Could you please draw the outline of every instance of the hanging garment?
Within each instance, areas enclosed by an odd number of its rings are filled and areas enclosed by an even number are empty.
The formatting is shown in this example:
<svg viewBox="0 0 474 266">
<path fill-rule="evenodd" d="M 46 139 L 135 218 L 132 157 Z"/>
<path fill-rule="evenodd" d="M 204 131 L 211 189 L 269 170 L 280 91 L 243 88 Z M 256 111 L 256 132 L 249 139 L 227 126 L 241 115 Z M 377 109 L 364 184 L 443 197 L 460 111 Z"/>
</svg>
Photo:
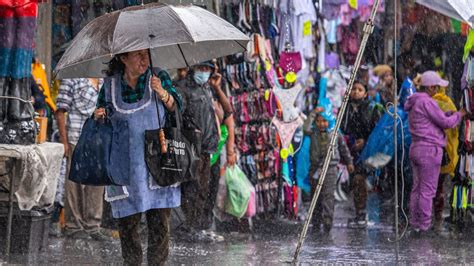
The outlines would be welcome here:
<svg viewBox="0 0 474 266">
<path fill-rule="evenodd" d="M 14 8 L 0 8 L 0 77 L 10 77 L 14 79 L 20 79 L 30 77 L 31 73 L 31 66 L 33 51 L 33 45 L 36 29 L 37 3 L 34 1 Z"/>
<path fill-rule="evenodd" d="M 309 180 L 310 160 L 310 148 L 311 140 L 310 136 L 305 136 L 303 140 L 303 144 L 299 151 L 295 154 L 296 166 L 296 183 L 298 187 L 302 189 L 306 193 L 310 193 L 311 188 Z"/>
<path fill-rule="evenodd" d="M 32 64 L 32 74 L 37 84 L 45 97 L 45 101 L 54 113 L 55 110 L 56 112 L 56 105 L 51 96 L 51 93 L 46 74 L 45 68 L 43 67 L 44 65 L 39 62 L 36 62 Z"/>
<path fill-rule="evenodd" d="M 447 144 L 445 150 L 447 153 L 449 161 L 448 165 L 443 165 L 441 169 L 441 174 L 448 174 L 454 177 L 455 169 L 459 158 L 458 154 L 459 136 L 459 132 L 457 127 L 455 128 L 444 130 L 447 138 Z M 436 101 L 443 112 L 447 112 L 449 111 L 454 112 L 458 111 L 452 100 L 444 92 L 440 92 L 433 96 L 433 99 Z"/>
<path fill-rule="evenodd" d="M 281 150 L 282 158 L 285 159 L 288 157 L 288 149 L 290 146 L 292 140 L 295 133 L 298 128 L 299 127 L 303 125 L 303 121 L 300 116 L 299 118 L 298 116 L 295 120 L 289 122 L 285 122 L 280 120 L 277 117 L 273 118 L 272 123 L 276 128 L 280 137 L 281 145 Z M 283 155 L 286 153 L 286 156 Z"/>
<path fill-rule="evenodd" d="M 282 107 L 283 116 L 283 120 L 286 121 L 290 121 L 295 119 L 299 115 L 299 111 L 294 105 L 295 101 L 299 94 L 303 89 L 302 85 L 299 83 L 293 87 L 289 89 L 282 89 L 278 87 L 274 87 L 273 91 L 277 97 Z"/>
</svg>

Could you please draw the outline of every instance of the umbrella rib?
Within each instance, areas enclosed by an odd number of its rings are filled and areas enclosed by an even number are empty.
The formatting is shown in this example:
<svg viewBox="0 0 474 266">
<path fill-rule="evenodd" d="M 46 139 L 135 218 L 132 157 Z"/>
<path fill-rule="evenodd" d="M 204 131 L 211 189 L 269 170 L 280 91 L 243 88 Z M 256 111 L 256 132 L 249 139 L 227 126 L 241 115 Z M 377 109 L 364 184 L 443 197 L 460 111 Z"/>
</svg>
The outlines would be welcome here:
<svg viewBox="0 0 474 266">
<path fill-rule="evenodd" d="M 180 44 L 177 44 L 178 47 L 185 63 L 187 65 L 185 66 L 190 66 L 187 61 L 185 56 L 184 55 L 183 51 Z"/>
<path fill-rule="evenodd" d="M 247 48 L 245 47 L 236 40 L 234 40 L 238 45 L 244 49 L 244 51 L 247 51 Z"/>
</svg>

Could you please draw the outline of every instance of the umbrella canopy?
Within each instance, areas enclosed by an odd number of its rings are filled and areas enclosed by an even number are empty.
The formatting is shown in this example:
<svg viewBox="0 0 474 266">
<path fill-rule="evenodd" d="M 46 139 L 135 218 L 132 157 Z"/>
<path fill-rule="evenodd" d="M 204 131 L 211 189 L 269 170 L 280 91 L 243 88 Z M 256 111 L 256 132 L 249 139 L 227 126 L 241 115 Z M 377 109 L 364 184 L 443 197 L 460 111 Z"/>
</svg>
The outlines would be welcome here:
<svg viewBox="0 0 474 266">
<path fill-rule="evenodd" d="M 104 77 L 108 62 L 117 54 L 145 49 L 150 49 L 154 65 L 164 69 L 179 68 L 189 66 L 211 59 L 245 51 L 249 38 L 228 22 L 214 14 L 202 8 L 193 5 L 181 6 L 175 6 L 153 3 L 146 5 L 130 7 L 98 17 L 85 26 L 73 40 L 59 62 L 55 70 L 57 79 L 85 77 Z"/>
<path fill-rule="evenodd" d="M 470 27 L 474 27 L 474 0 L 416 0 L 417 3 L 427 7 L 440 13 L 452 18 L 469 23 Z"/>
</svg>

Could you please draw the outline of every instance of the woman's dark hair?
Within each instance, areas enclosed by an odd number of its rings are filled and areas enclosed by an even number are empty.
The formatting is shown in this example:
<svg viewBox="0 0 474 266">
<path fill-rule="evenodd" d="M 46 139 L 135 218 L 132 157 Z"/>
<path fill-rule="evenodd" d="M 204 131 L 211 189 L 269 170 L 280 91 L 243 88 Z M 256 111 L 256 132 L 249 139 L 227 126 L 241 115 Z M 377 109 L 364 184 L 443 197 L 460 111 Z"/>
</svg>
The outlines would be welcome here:
<svg viewBox="0 0 474 266">
<path fill-rule="evenodd" d="M 354 83 L 353 84 L 353 85 L 358 84 L 362 85 L 362 87 L 366 90 L 364 91 L 368 92 L 367 85 L 363 80 L 359 79 L 355 79 Z"/>
<path fill-rule="evenodd" d="M 129 53 L 123 53 L 121 54 L 115 55 L 112 60 L 110 60 L 108 64 L 108 68 L 105 72 L 107 76 L 112 76 L 118 73 L 123 73 L 125 68 L 125 66 L 123 62 L 122 62 L 120 58 L 121 56 L 125 56 Z"/>
</svg>

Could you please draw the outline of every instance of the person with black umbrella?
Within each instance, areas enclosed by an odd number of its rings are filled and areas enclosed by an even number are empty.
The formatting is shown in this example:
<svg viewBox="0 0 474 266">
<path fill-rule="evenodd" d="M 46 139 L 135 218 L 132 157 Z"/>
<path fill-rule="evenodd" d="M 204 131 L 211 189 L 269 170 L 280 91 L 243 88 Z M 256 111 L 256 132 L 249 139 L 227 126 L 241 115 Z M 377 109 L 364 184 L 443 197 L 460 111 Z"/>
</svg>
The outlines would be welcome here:
<svg viewBox="0 0 474 266">
<path fill-rule="evenodd" d="M 179 207 L 181 199 L 181 193 L 179 185 L 164 187 L 158 186 L 148 171 L 145 161 L 145 143 L 144 136 L 145 130 L 165 127 L 165 113 L 180 108 L 180 97 L 172 85 L 167 72 L 157 68 L 151 69 L 148 49 L 117 55 L 109 64 L 108 75 L 100 92 L 95 117 L 97 119 L 107 118 L 113 121 L 127 121 L 128 129 L 124 132 L 117 132 L 117 134 L 129 134 L 128 142 L 118 144 L 125 148 L 129 148 L 130 160 L 116 163 L 130 164 L 130 172 L 123 175 L 129 175 L 130 185 L 126 186 L 107 186 L 105 199 L 111 203 L 113 217 L 118 219 L 118 224 L 122 249 L 122 256 L 126 265 L 140 265 L 143 259 L 140 235 L 140 223 L 142 215 L 146 216 L 148 231 L 148 242 L 147 257 L 149 265 L 163 265 L 167 260 L 169 249 L 171 208 Z M 111 160 L 120 159 L 111 155 Z M 157 105 L 160 110 L 158 118 Z"/>
</svg>

